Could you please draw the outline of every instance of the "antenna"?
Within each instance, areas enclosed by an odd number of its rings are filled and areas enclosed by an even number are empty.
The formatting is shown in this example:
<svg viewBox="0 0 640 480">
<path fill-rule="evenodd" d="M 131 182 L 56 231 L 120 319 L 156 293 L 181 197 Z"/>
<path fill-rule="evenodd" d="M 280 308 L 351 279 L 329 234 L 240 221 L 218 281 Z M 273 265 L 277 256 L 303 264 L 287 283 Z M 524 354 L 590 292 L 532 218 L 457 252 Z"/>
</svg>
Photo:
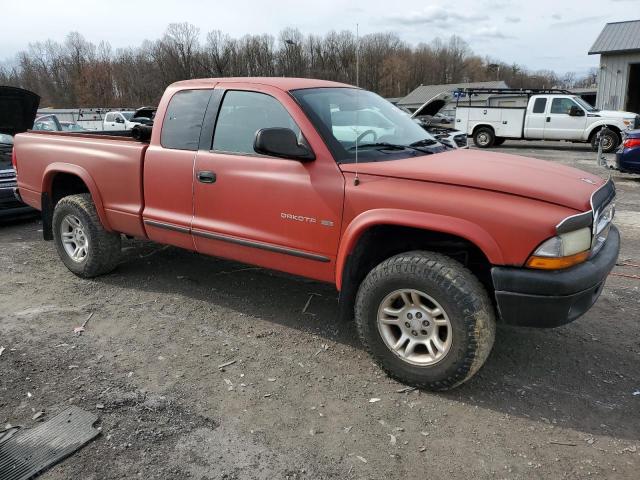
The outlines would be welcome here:
<svg viewBox="0 0 640 480">
<path fill-rule="evenodd" d="M 356 135 L 355 144 L 355 169 L 354 186 L 358 186 L 360 182 L 358 174 L 358 148 L 359 132 L 358 128 L 359 122 L 358 116 L 359 108 L 359 51 L 360 47 L 359 38 L 359 25 L 357 22 L 356 27 L 356 87 L 358 87 L 356 91 L 356 127 L 355 131 Z"/>
</svg>

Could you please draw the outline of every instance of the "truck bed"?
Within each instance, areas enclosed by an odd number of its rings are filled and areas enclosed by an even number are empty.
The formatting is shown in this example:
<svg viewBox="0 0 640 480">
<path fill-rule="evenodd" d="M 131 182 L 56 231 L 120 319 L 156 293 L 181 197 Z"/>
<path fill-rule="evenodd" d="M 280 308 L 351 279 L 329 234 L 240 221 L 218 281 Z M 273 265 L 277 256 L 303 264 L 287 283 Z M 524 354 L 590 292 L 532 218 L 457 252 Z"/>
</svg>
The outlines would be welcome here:
<svg viewBox="0 0 640 480">
<path fill-rule="evenodd" d="M 19 173 L 18 186 L 23 199 L 26 203 L 38 209 L 42 209 L 42 192 L 52 185 L 52 196 L 56 196 L 56 190 L 63 190 L 65 177 L 77 176 L 86 184 L 92 195 L 97 207 L 103 206 L 105 218 L 100 218 L 110 230 L 137 236 L 145 236 L 141 216 L 144 203 L 142 180 L 144 155 L 148 145 L 119 132 L 115 135 L 102 133 L 79 133 L 31 131 L 16 136 L 14 145 Z M 29 162 L 29 168 L 20 168 L 21 162 Z"/>
<path fill-rule="evenodd" d="M 472 135 L 477 124 L 489 125 L 494 129 L 496 137 L 511 138 L 519 139 L 523 138 L 526 107 L 484 106 L 470 106 L 459 105 L 456 111 L 456 126 L 459 130 L 466 131 L 468 135 Z"/>
</svg>

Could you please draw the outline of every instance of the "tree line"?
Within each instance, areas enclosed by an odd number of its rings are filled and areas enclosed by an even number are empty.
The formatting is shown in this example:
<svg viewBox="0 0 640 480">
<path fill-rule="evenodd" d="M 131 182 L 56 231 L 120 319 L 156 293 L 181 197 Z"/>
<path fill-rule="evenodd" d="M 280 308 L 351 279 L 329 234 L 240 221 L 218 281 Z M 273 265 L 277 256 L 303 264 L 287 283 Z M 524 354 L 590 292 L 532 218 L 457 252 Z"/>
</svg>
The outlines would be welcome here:
<svg viewBox="0 0 640 480">
<path fill-rule="evenodd" d="M 412 46 L 393 33 L 372 33 L 359 38 L 351 31 L 332 31 L 324 35 L 305 35 L 295 28 L 285 29 L 276 36 L 261 34 L 233 38 L 219 30 L 210 31 L 202 43 L 199 28 L 189 23 L 174 23 L 169 25 L 162 37 L 154 41 L 147 40 L 137 47 L 114 50 L 108 42 L 91 43 L 76 32 L 69 33 L 62 43 L 51 40 L 30 44 L 27 50 L 20 52 L 11 67 L 0 67 L 0 84 L 19 86 L 34 91 L 42 97 L 41 105 L 60 108 L 156 105 L 166 86 L 173 82 L 189 78 L 244 76 L 288 76 L 318 78 L 355 84 L 386 97 L 401 97 L 422 84 L 437 84 L 476 81 L 503 80 L 512 88 L 538 88 L 586 86 L 595 81 L 594 74 L 578 80 L 572 72 L 561 78 L 552 71 L 530 71 L 523 66 L 503 62 L 476 54 L 462 38 L 454 36 Z"/>
</svg>

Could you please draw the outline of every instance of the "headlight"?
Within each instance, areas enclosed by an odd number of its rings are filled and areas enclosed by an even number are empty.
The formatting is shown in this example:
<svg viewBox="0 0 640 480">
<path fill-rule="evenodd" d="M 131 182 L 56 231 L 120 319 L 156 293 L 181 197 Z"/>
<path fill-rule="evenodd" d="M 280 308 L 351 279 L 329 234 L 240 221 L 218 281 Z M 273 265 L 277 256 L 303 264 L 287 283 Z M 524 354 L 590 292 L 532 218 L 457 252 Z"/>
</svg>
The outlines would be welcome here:
<svg viewBox="0 0 640 480">
<path fill-rule="evenodd" d="M 601 249 L 607 239 L 612 221 L 615 214 L 615 203 L 611 203 L 600 211 L 596 213 L 593 231 L 592 251 L 594 255 Z"/>
<path fill-rule="evenodd" d="M 585 227 L 574 231 L 561 234 L 551 238 L 542 243 L 533 253 L 528 260 L 526 264 L 529 268 L 546 269 L 560 269 L 569 267 L 585 261 L 589 258 L 592 239 L 592 232 L 590 228 Z"/>
</svg>

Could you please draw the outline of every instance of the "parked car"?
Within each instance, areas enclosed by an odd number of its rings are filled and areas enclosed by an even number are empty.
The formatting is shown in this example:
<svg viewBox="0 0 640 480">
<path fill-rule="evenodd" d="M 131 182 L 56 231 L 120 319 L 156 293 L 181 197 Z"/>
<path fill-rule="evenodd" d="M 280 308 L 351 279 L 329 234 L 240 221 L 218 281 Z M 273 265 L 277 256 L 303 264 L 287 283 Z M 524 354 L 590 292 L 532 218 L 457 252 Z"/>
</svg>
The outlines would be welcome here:
<svg viewBox="0 0 640 480">
<path fill-rule="evenodd" d="M 109 273 L 119 264 L 122 233 L 334 284 L 339 292 L 341 313 L 355 319 L 360 338 L 367 350 L 384 370 L 405 383 L 437 391 L 455 387 L 472 377 L 484 363 L 494 343 L 496 321 L 523 326 L 554 327 L 577 319 L 595 303 L 618 256 L 620 237 L 613 223 L 615 190 L 613 182 L 568 166 L 518 156 L 464 149 L 446 149 L 398 109 L 376 94 L 339 83 L 310 79 L 246 78 L 191 80 L 169 85 L 162 98 L 149 144 L 120 136 L 60 133 L 24 133 L 17 136 L 15 148 L 20 193 L 26 202 L 42 211 L 44 239 L 52 239 L 63 264 L 83 279 Z M 358 125 L 355 115 L 334 115 L 356 109 L 376 112 L 387 121 L 375 138 L 368 125 Z M 345 126 L 354 132 L 347 138 Z"/>
<path fill-rule="evenodd" d="M 432 118 L 428 116 L 424 117 L 416 116 L 409 110 L 401 106 L 395 106 L 402 111 L 438 141 L 444 145 L 451 148 L 467 148 L 467 136 L 465 133 L 453 128 L 432 124 L 430 120 L 425 120 L 425 118 Z M 436 107 L 436 109 L 442 108 L 441 107 L 440 103 Z"/>
<path fill-rule="evenodd" d="M 467 141 L 467 136 L 464 132 L 448 127 L 432 125 L 428 127 L 422 127 L 441 143 L 452 148 L 468 148 Z"/>
<path fill-rule="evenodd" d="M 441 112 L 437 112 L 433 117 L 433 123 L 444 124 L 448 125 L 449 124 L 454 123 L 455 119 L 455 117 L 451 117 Z"/>
<path fill-rule="evenodd" d="M 624 141 L 616 155 L 616 165 L 617 169 L 623 172 L 636 173 L 640 173 L 640 130 L 634 130 L 627 133 Z"/>
<path fill-rule="evenodd" d="M 131 111 L 116 111 L 112 112 L 108 112 L 105 116 L 103 123 L 103 130 L 107 131 L 130 130 L 136 125 L 140 124 L 140 122 L 133 121 L 132 118 L 135 112 Z"/>
<path fill-rule="evenodd" d="M 14 143 L 14 135 L 25 131 L 32 127 L 40 100 L 39 96 L 32 92 L 14 87 L 0 86 L 0 218 L 35 212 L 33 208 L 18 200 L 13 191 L 17 186 L 16 173 L 12 163 L 12 158 Z"/>
<path fill-rule="evenodd" d="M 157 107 L 141 107 L 135 111 L 130 121 L 136 123 L 143 125 L 152 126 L 154 122 Z"/>
<path fill-rule="evenodd" d="M 74 122 L 66 121 L 59 121 L 62 131 L 77 132 L 86 132 L 89 131 L 78 124 Z"/>
<path fill-rule="evenodd" d="M 602 138 L 602 146 L 604 153 L 614 152 L 620 143 L 622 133 L 635 128 L 640 128 L 640 116 L 630 112 L 598 110 L 579 97 L 566 91 L 550 90 L 492 89 L 478 88 L 461 90 L 469 98 L 476 94 L 513 96 L 517 94 L 529 96 L 527 107 L 506 107 L 486 105 L 476 106 L 468 106 L 461 102 L 456 108 L 456 126 L 474 138 L 475 145 L 480 148 L 487 148 L 500 145 L 507 139 L 544 140 L 562 140 L 574 142 L 589 142 L 594 150 L 598 150 L 597 134 L 604 126 L 608 127 Z"/>
<path fill-rule="evenodd" d="M 35 119 L 32 130 L 39 131 L 63 131 L 62 125 L 56 115 L 52 114 L 48 114 L 46 115 L 40 116 Z"/>
<path fill-rule="evenodd" d="M 440 142 L 449 147 L 456 148 L 467 148 L 467 137 L 466 133 L 444 125 L 446 123 L 453 123 L 440 120 L 449 118 L 443 109 L 447 105 L 449 92 L 441 92 L 427 101 L 419 108 L 413 112 L 409 112 L 413 120 L 433 136 Z"/>
</svg>

